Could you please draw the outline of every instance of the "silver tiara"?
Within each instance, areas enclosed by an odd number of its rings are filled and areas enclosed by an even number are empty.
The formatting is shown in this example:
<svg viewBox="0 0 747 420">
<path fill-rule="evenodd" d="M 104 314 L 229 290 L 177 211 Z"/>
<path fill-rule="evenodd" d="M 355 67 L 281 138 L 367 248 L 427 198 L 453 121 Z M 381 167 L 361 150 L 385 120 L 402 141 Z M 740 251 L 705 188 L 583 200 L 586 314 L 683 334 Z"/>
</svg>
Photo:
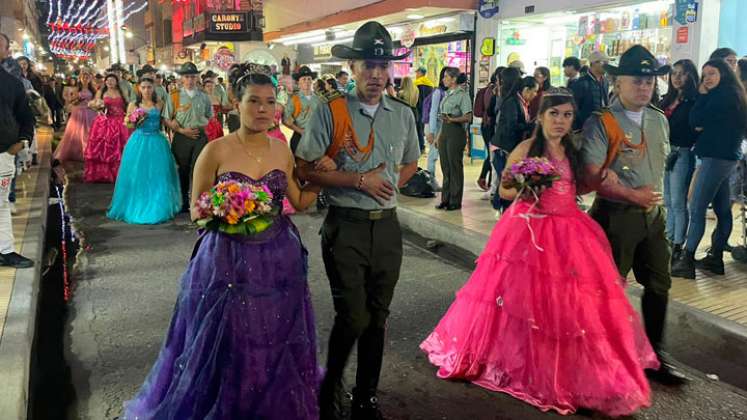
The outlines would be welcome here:
<svg viewBox="0 0 747 420">
<path fill-rule="evenodd" d="M 553 87 L 544 92 L 543 93 L 543 97 L 569 97 L 573 98 L 573 93 L 567 88 L 557 87 Z"/>
<path fill-rule="evenodd" d="M 244 70 L 244 74 L 236 80 L 235 84 L 238 86 L 248 77 L 253 75 L 260 74 L 270 77 L 272 74 L 270 66 L 253 63 L 247 63 L 247 64 Z"/>
</svg>

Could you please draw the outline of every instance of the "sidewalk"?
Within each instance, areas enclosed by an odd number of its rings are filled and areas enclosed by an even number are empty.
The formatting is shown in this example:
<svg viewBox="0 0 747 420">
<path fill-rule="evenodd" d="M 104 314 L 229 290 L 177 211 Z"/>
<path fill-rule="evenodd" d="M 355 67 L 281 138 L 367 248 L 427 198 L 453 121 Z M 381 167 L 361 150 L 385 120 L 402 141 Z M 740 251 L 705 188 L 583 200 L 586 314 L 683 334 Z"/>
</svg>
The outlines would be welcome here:
<svg viewBox="0 0 747 420">
<path fill-rule="evenodd" d="M 29 394 L 29 374 L 32 361 L 32 349 L 36 326 L 37 302 L 41 273 L 49 190 L 50 162 L 52 130 L 47 128 L 40 128 L 37 133 L 39 165 L 32 167 L 17 179 L 17 214 L 12 218 L 17 252 L 35 261 L 35 268 L 18 270 L 4 267 L 0 269 L 0 370 L 2 377 L 0 384 L 0 419 L 26 419 Z"/>
</svg>

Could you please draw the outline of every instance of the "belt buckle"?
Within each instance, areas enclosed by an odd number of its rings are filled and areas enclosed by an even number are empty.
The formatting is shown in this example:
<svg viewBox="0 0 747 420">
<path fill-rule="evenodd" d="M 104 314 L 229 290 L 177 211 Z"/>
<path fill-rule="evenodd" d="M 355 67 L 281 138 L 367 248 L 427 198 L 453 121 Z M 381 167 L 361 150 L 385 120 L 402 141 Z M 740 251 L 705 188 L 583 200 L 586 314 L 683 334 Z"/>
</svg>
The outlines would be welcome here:
<svg viewBox="0 0 747 420">
<path fill-rule="evenodd" d="M 376 221 L 376 220 L 380 220 L 383 218 L 384 212 L 383 210 L 372 210 L 374 211 L 369 211 L 369 220 Z"/>
</svg>

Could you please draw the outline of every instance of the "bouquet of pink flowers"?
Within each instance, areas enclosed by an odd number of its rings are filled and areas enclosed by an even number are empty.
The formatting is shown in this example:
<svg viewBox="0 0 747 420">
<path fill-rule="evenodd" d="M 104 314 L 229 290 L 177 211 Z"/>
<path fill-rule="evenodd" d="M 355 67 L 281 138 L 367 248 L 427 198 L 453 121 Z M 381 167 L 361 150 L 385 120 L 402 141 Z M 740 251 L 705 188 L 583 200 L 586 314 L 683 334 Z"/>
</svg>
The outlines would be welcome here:
<svg viewBox="0 0 747 420">
<path fill-rule="evenodd" d="M 513 188 L 519 191 L 519 197 L 528 194 L 537 198 L 544 189 L 551 187 L 554 181 L 560 179 L 560 175 L 557 169 L 547 158 L 541 157 L 528 157 L 512 165 L 509 169 L 507 177 L 504 177 L 503 184 L 504 188 Z"/>
<path fill-rule="evenodd" d="M 273 223 L 273 216 L 277 214 L 278 210 L 272 206 L 273 195 L 267 185 L 255 185 L 233 181 L 225 181 L 217 184 L 208 192 L 202 193 L 196 204 L 199 215 L 197 223 L 201 227 L 230 234 L 252 235 L 263 232 Z"/>
<path fill-rule="evenodd" d="M 126 124 L 129 129 L 134 129 L 140 126 L 147 117 L 147 111 L 142 108 L 137 108 L 127 116 L 126 120 Z"/>
</svg>

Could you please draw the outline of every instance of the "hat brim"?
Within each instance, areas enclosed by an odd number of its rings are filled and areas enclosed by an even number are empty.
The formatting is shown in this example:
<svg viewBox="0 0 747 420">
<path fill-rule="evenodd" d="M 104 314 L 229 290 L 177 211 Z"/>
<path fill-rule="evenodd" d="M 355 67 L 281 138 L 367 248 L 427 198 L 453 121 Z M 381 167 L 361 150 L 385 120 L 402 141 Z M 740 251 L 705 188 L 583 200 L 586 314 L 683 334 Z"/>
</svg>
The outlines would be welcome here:
<svg viewBox="0 0 747 420">
<path fill-rule="evenodd" d="M 605 71 L 611 75 L 616 76 L 659 76 L 667 74 L 670 72 L 671 68 L 669 65 L 665 65 L 658 68 L 650 72 L 645 72 L 638 68 L 624 68 L 607 64 L 605 64 L 604 67 Z"/>
<path fill-rule="evenodd" d="M 200 73 L 199 71 L 195 70 L 189 70 L 185 71 L 176 71 L 177 74 L 182 75 L 196 75 Z"/>
<path fill-rule="evenodd" d="M 309 73 L 296 73 L 292 75 L 293 79 L 297 81 L 300 80 L 301 77 L 305 77 L 307 76 L 313 78 L 311 79 L 315 79 L 318 77 L 318 73 L 316 72 L 311 72 Z"/>
<path fill-rule="evenodd" d="M 334 45 L 331 50 L 331 55 L 337 58 L 353 60 L 358 59 L 383 60 L 393 61 L 400 60 L 408 56 L 410 52 L 400 55 L 371 55 L 368 51 L 349 47 L 345 45 Z"/>
</svg>

